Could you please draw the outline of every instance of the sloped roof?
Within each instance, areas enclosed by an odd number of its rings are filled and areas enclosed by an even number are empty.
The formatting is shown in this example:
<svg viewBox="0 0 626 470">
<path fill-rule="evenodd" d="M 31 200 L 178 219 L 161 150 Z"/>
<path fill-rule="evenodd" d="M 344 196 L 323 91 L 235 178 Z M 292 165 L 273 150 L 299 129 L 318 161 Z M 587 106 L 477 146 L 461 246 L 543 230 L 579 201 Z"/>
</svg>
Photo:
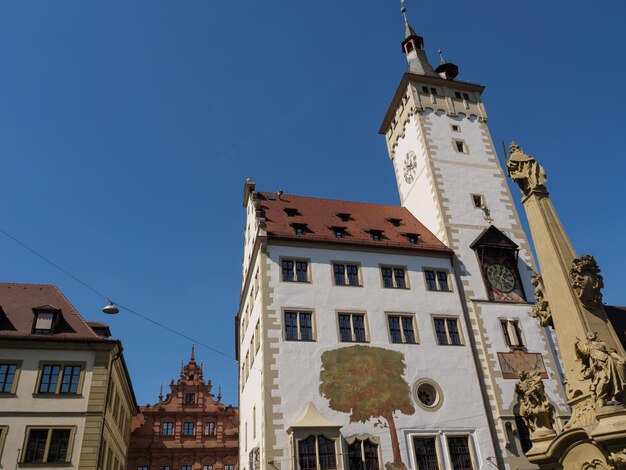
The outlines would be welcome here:
<svg viewBox="0 0 626 470">
<path fill-rule="evenodd" d="M 109 341 L 100 337 L 93 331 L 82 317 L 55 285 L 0 283 L 0 307 L 3 313 L 0 317 L 0 338 L 30 338 L 38 340 L 74 340 Z M 31 333 L 36 309 L 45 310 L 60 310 L 61 319 L 54 333 L 44 335 Z"/>
<path fill-rule="evenodd" d="M 269 239 L 325 242 L 349 245 L 362 245 L 376 247 L 401 248 L 416 251 L 432 251 L 452 254 L 451 250 L 440 241 L 404 207 L 326 199 L 291 195 L 259 192 L 254 195 L 260 201 Z M 294 225 L 306 225 L 306 232 L 301 235 L 296 235 Z M 346 235 L 341 238 L 336 238 L 334 228 L 344 228 Z M 418 234 L 418 244 L 410 244 L 407 234 Z M 382 231 L 381 240 L 377 241 L 372 238 L 371 231 Z M 347 220 L 342 220 L 339 214 L 348 214 Z M 289 209 L 297 214 L 290 216 L 285 209 Z"/>
<path fill-rule="evenodd" d="M 512 249 L 514 250 L 519 248 L 519 246 L 500 230 L 491 224 L 479 234 L 469 247 L 474 250 L 477 247 L 485 246 L 508 249 Z"/>
</svg>

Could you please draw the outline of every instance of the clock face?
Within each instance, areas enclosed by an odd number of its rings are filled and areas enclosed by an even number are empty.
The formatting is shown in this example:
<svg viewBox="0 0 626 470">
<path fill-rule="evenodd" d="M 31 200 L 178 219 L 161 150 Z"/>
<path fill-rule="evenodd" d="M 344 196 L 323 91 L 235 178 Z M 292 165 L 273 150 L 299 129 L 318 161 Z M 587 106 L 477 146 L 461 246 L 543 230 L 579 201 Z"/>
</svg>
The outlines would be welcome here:
<svg viewBox="0 0 626 470">
<path fill-rule="evenodd" d="M 493 287 L 503 293 L 511 292 L 515 287 L 516 282 L 514 273 L 507 267 L 501 264 L 491 264 L 487 269 L 487 278 Z"/>
<path fill-rule="evenodd" d="M 404 178 L 407 183 L 412 183 L 415 177 L 417 165 L 416 160 L 416 155 L 413 151 L 409 151 L 406 156 L 404 162 Z"/>
</svg>

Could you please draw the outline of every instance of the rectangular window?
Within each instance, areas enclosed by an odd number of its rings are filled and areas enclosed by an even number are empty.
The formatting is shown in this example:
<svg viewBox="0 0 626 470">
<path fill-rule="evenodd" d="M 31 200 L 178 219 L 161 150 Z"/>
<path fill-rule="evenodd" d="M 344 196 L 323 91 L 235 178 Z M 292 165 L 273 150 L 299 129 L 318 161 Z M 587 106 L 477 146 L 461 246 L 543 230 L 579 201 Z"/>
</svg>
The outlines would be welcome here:
<svg viewBox="0 0 626 470">
<path fill-rule="evenodd" d="M 337 469 L 337 460 L 335 446 L 335 440 L 329 439 L 322 435 L 311 435 L 304 439 L 298 441 L 298 456 L 299 470 Z"/>
<path fill-rule="evenodd" d="M 462 345 L 461 338 L 458 326 L 458 318 L 434 318 L 435 334 L 436 332 L 437 341 L 439 345 Z"/>
<path fill-rule="evenodd" d="M 304 235 L 307 231 L 307 224 L 292 224 L 296 235 Z"/>
<path fill-rule="evenodd" d="M 171 467 L 168 465 L 164 465 L 159 467 L 159 470 L 171 470 Z"/>
<path fill-rule="evenodd" d="M 360 286 L 359 277 L 359 266 L 355 264 L 333 263 L 333 269 L 334 279 L 335 285 L 342 286 Z"/>
<path fill-rule="evenodd" d="M 333 232 L 336 238 L 344 238 L 347 234 L 346 228 L 344 227 L 333 227 Z"/>
<path fill-rule="evenodd" d="M 437 454 L 435 437 L 414 437 L 413 441 L 416 460 L 417 468 L 421 470 L 439 470 L 439 463 Z"/>
<path fill-rule="evenodd" d="M 460 126 L 458 125 L 453 125 L 455 124 L 451 125 L 451 127 L 452 131 L 456 132 L 460 132 Z"/>
<path fill-rule="evenodd" d="M 370 230 L 370 234 L 372 238 L 372 240 L 377 241 L 381 241 L 383 237 L 383 231 L 379 230 Z"/>
<path fill-rule="evenodd" d="M 224 466 L 224 470 L 234 470 L 234 465 L 230 464 L 228 464 Z"/>
<path fill-rule="evenodd" d="M 427 86 L 422 86 L 422 92 L 428 94 L 429 94 L 429 90 Z"/>
<path fill-rule="evenodd" d="M 203 465 L 203 470 L 213 470 L 213 465 Z"/>
<path fill-rule="evenodd" d="M 36 318 L 34 327 L 33 332 L 35 334 L 47 334 L 51 333 L 56 312 L 37 311 L 36 314 Z"/>
<path fill-rule="evenodd" d="M 195 433 L 195 423 L 193 422 L 184 422 L 183 425 L 183 435 L 186 436 L 193 436 Z"/>
<path fill-rule="evenodd" d="M 204 428 L 203 432 L 205 436 L 211 436 L 215 434 L 215 423 L 213 422 L 205 422 L 204 424 Z"/>
<path fill-rule="evenodd" d="M 452 466 L 452 470 L 472 470 L 473 468 L 469 444 L 469 440 L 468 436 L 460 436 L 456 437 L 447 437 L 448 444 Z"/>
<path fill-rule="evenodd" d="M 173 436 L 173 423 L 171 422 L 163 422 L 162 425 L 161 430 L 161 434 L 164 436 Z"/>
<path fill-rule="evenodd" d="M 290 311 L 285 311 L 285 339 L 292 341 L 313 341 L 312 312 Z"/>
<path fill-rule="evenodd" d="M 195 393 L 186 393 L 185 396 L 185 404 L 195 404 L 195 400 L 196 396 Z"/>
<path fill-rule="evenodd" d="M 414 325 L 414 315 L 388 315 L 388 323 L 390 335 L 392 343 L 400 343 L 417 344 Z"/>
<path fill-rule="evenodd" d="M 0 363 L 0 393 L 14 393 L 14 382 L 16 374 L 17 368 L 17 364 Z"/>
<path fill-rule="evenodd" d="M 473 194 L 471 195 L 473 206 L 476 208 L 482 208 L 486 206 L 484 201 L 484 197 L 481 195 L 477 194 Z"/>
<path fill-rule="evenodd" d="M 26 443 L 22 462 L 27 463 L 58 463 L 69 462 L 72 431 L 71 429 L 47 428 L 27 428 Z"/>
<path fill-rule="evenodd" d="M 40 371 L 39 383 L 37 389 L 37 393 L 42 394 L 80 394 L 80 388 L 81 376 L 84 366 L 75 364 L 44 364 L 40 367 Z"/>
<path fill-rule="evenodd" d="M 282 280 L 290 282 L 309 282 L 308 275 L 308 261 L 300 260 L 282 259 Z"/>
<path fill-rule="evenodd" d="M 182 465 L 181 468 L 181 470 L 192 470 L 192 465 Z"/>
<path fill-rule="evenodd" d="M 409 243 L 415 245 L 418 243 L 419 238 L 418 234 L 408 234 L 406 235 Z"/>
<path fill-rule="evenodd" d="M 381 272 L 383 283 L 383 287 L 388 288 L 397 288 L 402 289 L 407 288 L 406 273 L 405 268 L 401 267 L 381 267 Z"/>
<path fill-rule="evenodd" d="M 501 324 L 503 332 L 507 346 L 514 348 L 524 347 L 525 345 L 520 325 L 519 320 L 513 319 L 502 319 Z"/>
<path fill-rule="evenodd" d="M 138 465 L 137 470 L 148 470 L 148 467 L 146 466 L 139 466 Z"/>
<path fill-rule="evenodd" d="M 468 148 L 464 141 L 458 140 L 453 140 L 453 146 L 456 151 L 456 152 L 461 153 L 468 154 L 469 152 Z"/>
<path fill-rule="evenodd" d="M 448 280 L 448 271 L 444 270 L 440 270 L 424 269 L 424 273 L 426 286 L 429 291 L 451 291 L 450 286 Z"/>
<path fill-rule="evenodd" d="M 363 314 L 339 313 L 338 315 L 338 319 L 340 338 L 341 342 L 366 342 L 365 316 Z"/>
</svg>

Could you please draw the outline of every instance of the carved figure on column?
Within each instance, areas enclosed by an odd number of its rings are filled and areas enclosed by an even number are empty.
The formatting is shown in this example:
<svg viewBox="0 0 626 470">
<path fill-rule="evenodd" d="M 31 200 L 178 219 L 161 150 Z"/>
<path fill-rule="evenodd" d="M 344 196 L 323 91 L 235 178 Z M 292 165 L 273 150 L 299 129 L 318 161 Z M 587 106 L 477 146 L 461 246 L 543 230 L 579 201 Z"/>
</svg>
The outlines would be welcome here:
<svg viewBox="0 0 626 470">
<path fill-rule="evenodd" d="M 584 340 L 578 339 L 575 345 L 576 355 L 581 361 L 581 380 L 590 380 L 589 388 L 596 406 L 615 405 L 622 404 L 622 394 L 626 385 L 625 379 L 626 375 L 625 360 L 613 349 L 609 349 L 603 341 L 599 340 L 596 332 L 589 332 Z"/>
<path fill-rule="evenodd" d="M 581 303 L 587 308 L 592 309 L 602 304 L 602 294 L 601 290 L 604 286 L 603 282 L 603 278 L 600 274 L 600 269 L 594 257 L 590 255 L 584 255 L 579 258 L 575 258 L 569 272 L 570 283 Z"/>
<path fill-rule="evenodd" d="M 530 435 L 531 439 L 555 434 L 553 415 L 553 407 L 549 402 L 546 396 L 544 386 L 541 378 L 541 374 L 537 371 L 532 372 L 524 371 L 520 371 L 518 375 L 519 379 L 515 387 L 520 406 L 520 415 L 530 431 Z"/>
<path fill-rule="evenodd" d="M 607 459 L 608 463 L 612 465 L 616 469 L 622 469 L 626 468 L 626 449 L 618 452 L 612 452 Z"/>
<path fill-rule="evenodd" d="M 510 156 L 506 164 L 509 176 L 517 183 L 525 196 L 529 195 L 532 191 L 546 191 L 544 186 L 547 181 L 547 177 L 545 171 L 541 165 L 539 165 L 533 157 L 523 152 L 519 145 L 512 143 L 509 148 Z"/>
<path fill-rule="evenodd" d="M 552 315 L 549 304 L 545 296 L 545 289 L 541 275 L 533 275 L 531 278 L 531 283 L 535 288 L 535 296 L 537 301 L 530 314 L 531 317 L 540 319 L 541 326 L 545 327 L 549 326 L 553 328 L 553 324 Z"/>
</svg>

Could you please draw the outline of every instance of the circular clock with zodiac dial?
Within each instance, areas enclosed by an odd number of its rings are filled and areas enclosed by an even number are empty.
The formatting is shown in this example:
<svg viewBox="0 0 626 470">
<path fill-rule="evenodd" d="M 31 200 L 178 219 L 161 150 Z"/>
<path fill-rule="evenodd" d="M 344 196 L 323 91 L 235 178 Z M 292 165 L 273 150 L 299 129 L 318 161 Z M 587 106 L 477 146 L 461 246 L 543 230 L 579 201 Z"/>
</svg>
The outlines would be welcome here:
<svg viewBox="0 0 626 470">
<path fill-rule="evenodd" d="M 407 183 L 412 183 L 415 177 L 417 165 L 415 152 L 411 150 L 406 155 L 404 162 L 404 169 L 403 167 L 404 174 L 404 178 Z"/>
<path fill-rule="evenodd" d="M 504 293 L 510 292 L 514 289 L 516 282 L 514 273 L 507 267 L 501 264 L 490 264 L 487 269 L 487 278 L 493 287 Z"/>
</svg>

